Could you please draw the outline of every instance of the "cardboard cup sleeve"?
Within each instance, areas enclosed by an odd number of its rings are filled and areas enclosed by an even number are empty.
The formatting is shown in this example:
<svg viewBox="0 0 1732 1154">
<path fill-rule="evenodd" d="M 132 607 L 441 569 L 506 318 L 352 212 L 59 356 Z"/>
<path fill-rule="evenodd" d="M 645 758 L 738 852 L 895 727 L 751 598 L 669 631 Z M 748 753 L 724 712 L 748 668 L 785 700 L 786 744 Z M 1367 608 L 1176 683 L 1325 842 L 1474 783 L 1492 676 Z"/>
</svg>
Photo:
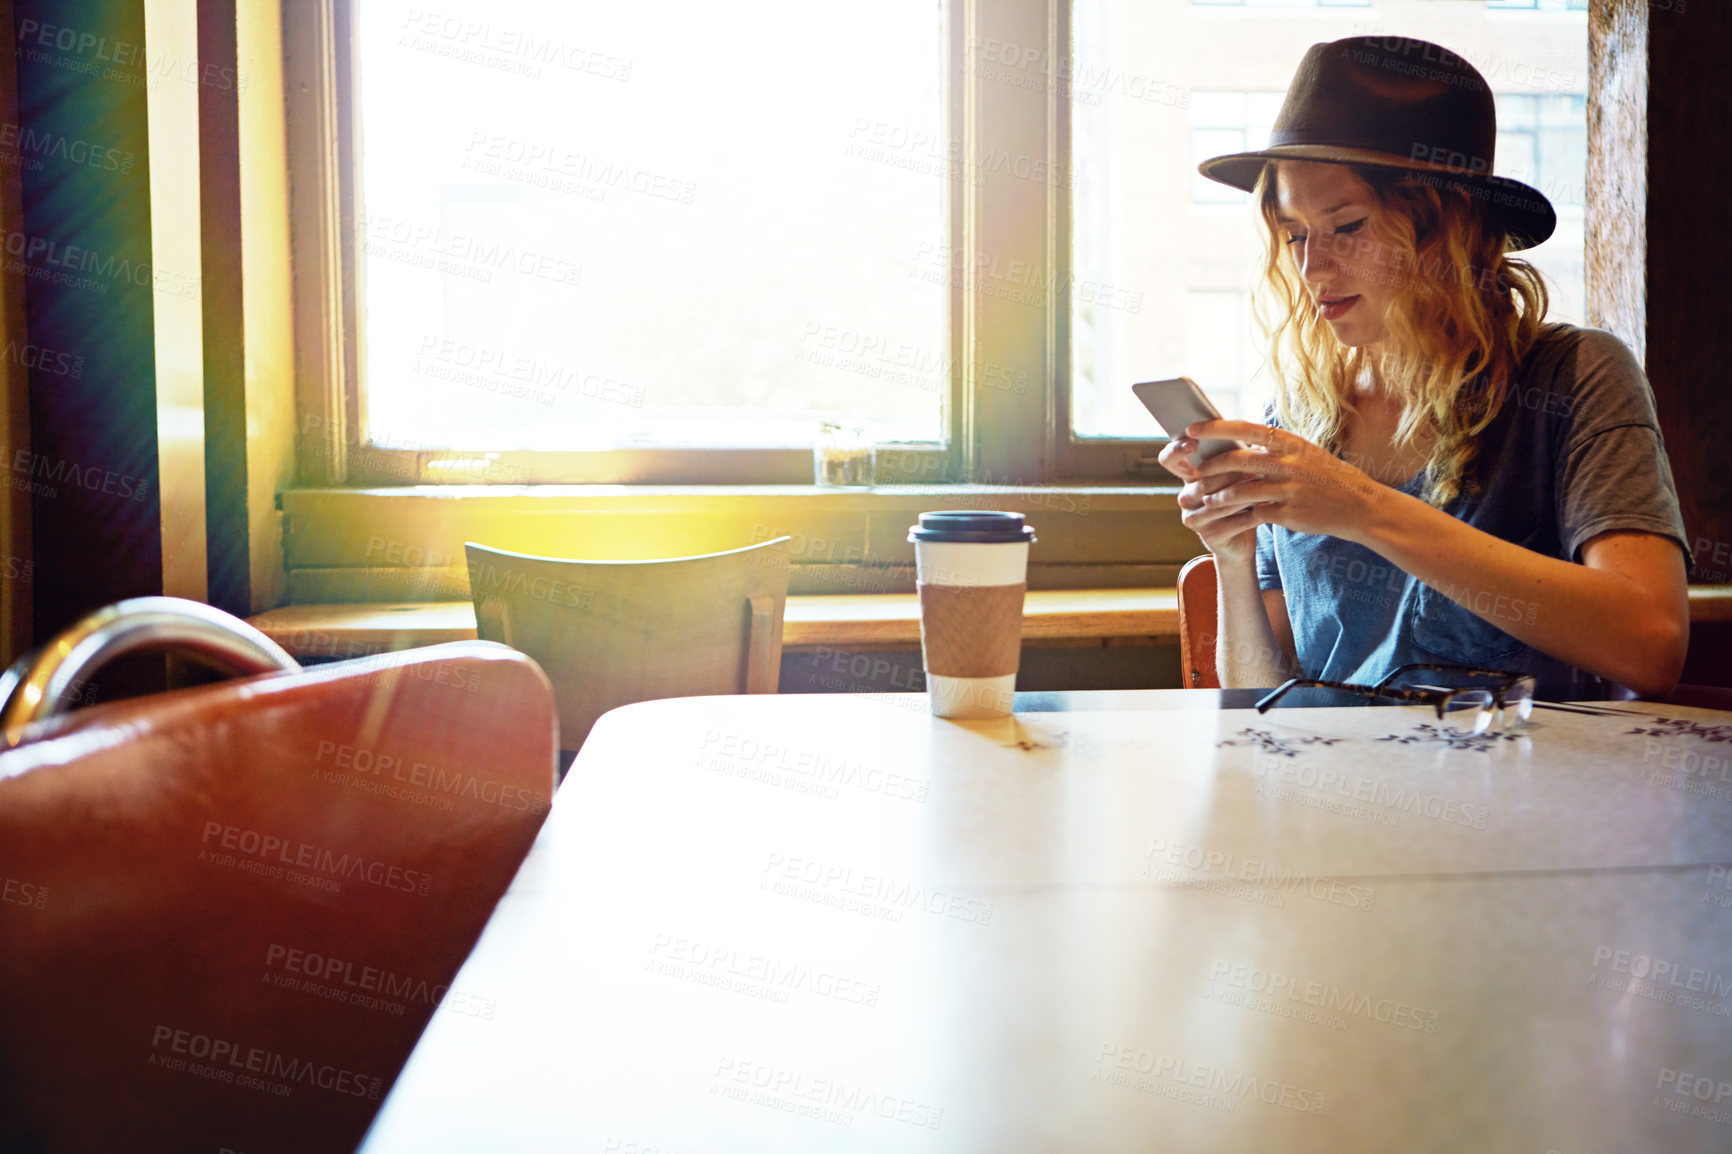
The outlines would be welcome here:
<svg viewBox="0 0 1732 1154">
<path fill-rule="evenodd" d="M 1021 625 L 1026 584 L 995 586 L 954 586 L 922 583 L 918 585 L 924 666 L 927 673 L 945 677 L 978 678 L 1010 675 L 1017 673 L 1021 646 Z"/>
</svg>

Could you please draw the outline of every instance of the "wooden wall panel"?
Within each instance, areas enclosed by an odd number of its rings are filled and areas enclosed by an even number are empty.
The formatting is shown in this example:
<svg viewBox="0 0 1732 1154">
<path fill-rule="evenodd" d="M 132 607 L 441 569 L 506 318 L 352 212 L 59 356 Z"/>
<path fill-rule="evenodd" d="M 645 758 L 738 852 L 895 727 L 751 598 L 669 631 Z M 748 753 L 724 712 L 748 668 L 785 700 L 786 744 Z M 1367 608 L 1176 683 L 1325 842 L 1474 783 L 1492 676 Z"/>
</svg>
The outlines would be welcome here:
<svg viewBox="0 0 1732 1154">
<path fill-rule="evenodd" d="M 1732 56 L 1732 3 L 1697 0 L 1653 0 L 1648 4 L 1649 94 L 1648 106 L 1647 297 L 1647 370 L 1653 385 L 1695 558 L 1697 582 L 1732 582 L 1732 322 L 1732 226 L 1732 161 L 1725 143 L 1732 138 L 1732 86 L 1725 71 Z"/>
<path fill-rule="evenodd" d="M 293 345 L 280 5 L 274 0 L 199 0 L 199 56 L 207 74 L 218 79 L 200 92 L 203 269 L 207 286 L 204 313 L 207 521 L 211 604 L 243 617 L 281 604 L 286 592 L 282 524 L 276 496 L 293 481 L 294 415 Z"/>
<path fill-rule="evenodd" d="M 14 460 L 29 460 L 29 373 L 26 363 L 34 358 L 25 321 L 24 268 L 0 260 L 0 344 L 6 352 L 0 360 L 0 450 L 4 455 L 7 482 L 0 490 L 0 666 L 8 665 L 32 646 L 34 564 L 31 537 L 31 495 L 27 486 L 12 484 Z M 0 148 L 0 236 L 22 231 L 21 174 L 22 154 L 16 144 Z M 16 69 L 0 69 L 0 124 L 18 124 Z M 12 0 L 0 0 L 0 61 L 14 59 Z"/>
<path fill-rule="evenodd" d="M 30 443 L 21 468 L 14 454 L 11 477 L 32 487 L 35 634 L 43 640 L 93 609 L 125 597 L 162 592 L 163 562 L 154 335 L 155 292 L 198 293 L 197 270 L 157 268 L 152 253 L 147 105 L 149 84 L 143 0 L 13 0 L 23 216 L 8 235 L 25 275 L 25 317 L 32 345 L 45 351 L 30 368 Z"/>
</svg>

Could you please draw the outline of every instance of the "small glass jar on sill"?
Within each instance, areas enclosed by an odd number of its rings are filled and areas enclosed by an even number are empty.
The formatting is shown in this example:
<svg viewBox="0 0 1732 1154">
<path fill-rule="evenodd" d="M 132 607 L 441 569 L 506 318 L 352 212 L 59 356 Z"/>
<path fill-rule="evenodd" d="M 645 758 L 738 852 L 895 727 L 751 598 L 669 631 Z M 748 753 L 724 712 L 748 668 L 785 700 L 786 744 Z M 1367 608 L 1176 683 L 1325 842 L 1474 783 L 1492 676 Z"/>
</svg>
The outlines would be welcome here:
<svg viewBox="0 0 1732 1154">
<path fill-rule="evenodd" d="M 864 426 L 825 422 L 820 424 L 814 447 L 814 483 L 819 486 L 836 487 L 872 487 L 875 483 L 876 447 Z"/>
</svg>

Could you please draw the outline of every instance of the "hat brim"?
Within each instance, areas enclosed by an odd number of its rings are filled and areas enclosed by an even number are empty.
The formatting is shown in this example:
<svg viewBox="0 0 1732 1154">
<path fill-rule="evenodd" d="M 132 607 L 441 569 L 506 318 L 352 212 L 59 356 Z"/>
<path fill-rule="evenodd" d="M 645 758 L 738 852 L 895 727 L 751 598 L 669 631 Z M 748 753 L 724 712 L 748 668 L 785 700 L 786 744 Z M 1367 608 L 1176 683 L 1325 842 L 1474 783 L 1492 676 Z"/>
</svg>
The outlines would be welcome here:
<svg viewBox="0 0 1732 1154">
<path fill-rule="evenodd" d="M 1491 220 L 1507 234 L 1510 250 L 1533 248 L 1547 240 L 1557 228 L 1556 210 L 1541 192 L 1521 182 L 1491 174 L 1465 172 L 1452 166 L 1424 162 L 1380 151 L 1324 144 L 1289 144 L 1254 152 L 1228 154 L 1201 162 L 1199 172 L 1207 178 L 1247 192 L 1253 191 L 1267 161 L 1298 160 L 1399 169 L 1459 186 L 1470 195 L 1485 200 Z"/>
</svg>

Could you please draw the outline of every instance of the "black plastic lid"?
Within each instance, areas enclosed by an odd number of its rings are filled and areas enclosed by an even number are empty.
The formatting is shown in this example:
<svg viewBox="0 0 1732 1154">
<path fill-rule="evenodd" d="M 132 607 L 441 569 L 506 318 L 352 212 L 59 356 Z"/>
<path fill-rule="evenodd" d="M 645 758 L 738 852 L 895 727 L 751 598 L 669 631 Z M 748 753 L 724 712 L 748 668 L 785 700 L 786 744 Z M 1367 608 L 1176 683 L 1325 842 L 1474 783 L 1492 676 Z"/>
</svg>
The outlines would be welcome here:
<svg viewBox="0 0 1732 1154">
<path fill-rule="evenodd" d="M 931 543 L 976 543 L 989 544 L 1034 542 L 1035 538 L 1033 528 L 1025 525 L 1021 514 L 1001 511 L 953 510 L 920 513 L 918 525 L 910 527 L 908 540 Z"/>
</svg>

